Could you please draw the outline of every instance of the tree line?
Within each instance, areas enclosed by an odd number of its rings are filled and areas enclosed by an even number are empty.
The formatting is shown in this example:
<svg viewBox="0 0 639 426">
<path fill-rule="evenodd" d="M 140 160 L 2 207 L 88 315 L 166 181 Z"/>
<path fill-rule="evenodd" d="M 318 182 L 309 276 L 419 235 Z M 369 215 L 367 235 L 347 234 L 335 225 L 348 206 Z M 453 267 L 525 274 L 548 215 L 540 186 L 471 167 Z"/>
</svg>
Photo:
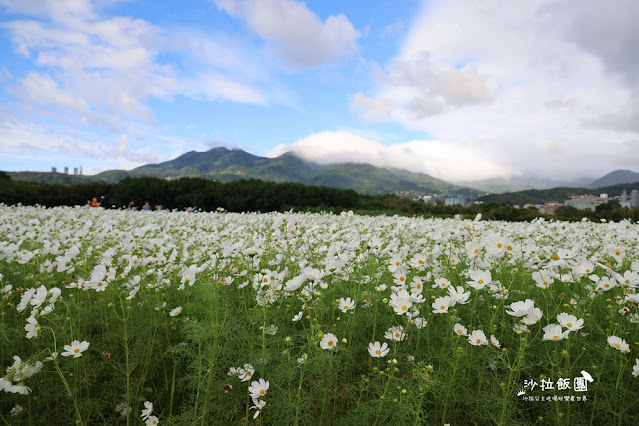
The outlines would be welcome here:
<svg viewBox="0 0 639 426">
<path fill-rule="evenodd" d="M 204 211 L 213 211 L 220 208 L 231 212 L 268 211 L 322 211 L 338 213 L 349 210 L 362 214 L 379 214 L 436 217 L 452 217 L 456 215 L 471 218 L 481 213 L 484 218 L 513 221 L 527 221 L 542 216 L 536 208 L 518 209 L 503 203 L 489 203 L 477 204 L 466 207 L 459 206 L 431 205 L 418 200 L 401 199 L 393 195 L 366 195 L 350 190 L 319 186 L 309 186 L 298 183 L 280 183 L 253 179 L 222 182 L 201 178 L 184 178 L 169 180 L 152 177 L 125 178 L 117 183 L 93 182 L 69 184 L 45 184 L 11 180 L 6 173 L 0 171 L 0 203 L 8 204 L 41 205 L 46 207 L 84 205 L 95 196 L 105 208 L 125 208 L 132 200 L 138 208 L 148 201 L 153 209 L 158 208 L 184 210 L 190 207 Z M 639 220 L 639 208 L 630 209 L 621 207 L 618 203 L 611 202 L 597 207 L 595 212 L 582 211 L 568 206 L 558 209 L 555 216 L 547 217 L 563 220 L 578 220 L 582 218 L 615 220 L 628 219 Z"/>
</svg>

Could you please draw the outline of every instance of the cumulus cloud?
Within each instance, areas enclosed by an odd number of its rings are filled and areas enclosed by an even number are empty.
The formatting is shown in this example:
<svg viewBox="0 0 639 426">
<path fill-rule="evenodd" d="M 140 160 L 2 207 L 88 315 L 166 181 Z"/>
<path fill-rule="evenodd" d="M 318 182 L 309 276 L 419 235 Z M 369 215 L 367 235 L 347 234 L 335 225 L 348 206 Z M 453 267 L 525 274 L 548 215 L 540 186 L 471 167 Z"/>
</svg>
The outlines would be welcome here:
<svg viewBox="0 0 639 426">
<path fill-rule="evenodd" d="M 419 173 L 423 173 L 449 180 L 459 181 L 509 176 L 517 172 L 507 165 L 501 164 L 479 149 L 471 143 L 460 141 L 449 142 L 434 140 L 415 140 L 388 146 L 384 146 L 377 142 L 345 131 L 327 131 L 310 135 L 290 145 L 279 145 L 265 155 L 275 157 L 287 152 L 292 152 L 307 160 L 322 164 L 345 163 L 351 162 L 360 163 L 367 163 L 380 167 L 400 168 Z"/>
<path fill-rule="evenodd" d="M 213 0 L 216 5 L 230 15 L 244 20 L 249 29 L 263 39 L 273 42 L 277 51 L 288 64 L 294 68 L 298 69 L 314 67 L 324 63 L 334 61 L 344 56 L 350 56 L 357 50 L 357 39 L 360 35 L 344 14 L 332 15 L 323 21 L 303 3 L 295 0 Z"/>
<path fill-rule="evenodd" d="M 123 133 L 142 141 L 151 134 L 157 136 L 155 117 L 149 103 L 156 98 L 169 101 L 178 94 L 197 99 L 267 105 L 269 95 L 260 86 L 266 82 L 254 53 L 223 35 L 212 35 L 185 28 L 177 28 L 169 33 L 146 20 L 120 16 L 103 17 L 96 5 L 105 5 L 108 1 L 73 0 L 61 2 L 50 0 L 0 0 L 0 9 L 7 11 L 0 26 L 8 35 L 14 50 L 32 65 L 32 69 L 14 71 L 2 70 L 2 80 L 6 91 L 19 100 L 11 108 L 17 115 L 10 118 L 5 114 L 5 128 L 12 128 L 12 135 L 27 139 L 26 131 L 34 133 L 20 149 L 40 149 L 37 138 L 52 144 L 54 152 L 63 144 L 71 145 L 70 154 L 94 158 L 90 152 L 104 154 L 103 159 L 112 159 L 111 151 L 132 164 L 159 159 L 146 150 L 122 148 L 118 141 Z M 96 133 L 106 130 L 113 135 L 81 141 L 74 140 L 71 132 L 64 132 L 64 137 L 52 130 L 51 123 L 62 124 L 74 129 Z M 186 66 L 177 61 L 171 64 L 161 62 L 163 53 L 180 58 Z M 17 147 L 6 138 L 2 138 L 3 151 Z"/>
<path fill-rule="evenodd" d="M 204 34 L 185 30 L 170 35 L 148 21 L 126 17 L 102 18 L 94 9 L 91 2 L 83 0 L 60 2 L 41 0 L 18 1 L 14 0 L 0 0 L 1 4 L 13 12 L 38 16 L 42 20 L 22 19 L 4 22 L 0 24 L 10 35 L 15 50 L 38 67 L 38 71 L 15 77 L 15 84 L 8 89 L 26 104 L 54 107 L 71 115 L 82 123 L 103 127 L 114 132 L 126 130 L 128 120 L 154 124 L 154 117 L 146 103 L 153 98 L 169 99 L 178 94 L 200 99 L 233 101 L 242 103 L 265 104 L 267 96 L 253 81 L 257 77 L 249 71 L 260 67 L 250 65 L 244 56 L 230 43 L 222 43 Z M 183 56 L 193 71 L 186 72 L 171 65 L 161 63 L 158 55 L 167 51 Z"/>
<path fill-rule="evenodd" d="M 412 130 L 422 130 L 438 140 L 447 141 L 469 140 L 482 141 L 481 151 L 518 171 L 531 171 L 559 178 L 589 173 L 593 176 L 611 171 L 630 161 L 620 153 L 626 151 L 635 161 L 638 156 L 624 149 L 627 139 L 639 137 L 639 62 L 635 60 L 639 53 L 639 32 L 633 18 L 639 13 L 639 3 L 629 0 L 615 0 L 604 3 L 593 0 L 581 2 L 578 8 L 568 0 L 513 1 L 505 2 L 489 0 L 471 4 L 463 0 L 436 0 L 426 2 L 408 30 L 398 53 L 379 69 L 374 69 L 375 84 L 367 90 L 357 92 L 350 100 L 351 109 L 365 122 L 388 121 L 401 124 Z M 604 145 L 610 155 L 596 156 Z"/>
</svg>

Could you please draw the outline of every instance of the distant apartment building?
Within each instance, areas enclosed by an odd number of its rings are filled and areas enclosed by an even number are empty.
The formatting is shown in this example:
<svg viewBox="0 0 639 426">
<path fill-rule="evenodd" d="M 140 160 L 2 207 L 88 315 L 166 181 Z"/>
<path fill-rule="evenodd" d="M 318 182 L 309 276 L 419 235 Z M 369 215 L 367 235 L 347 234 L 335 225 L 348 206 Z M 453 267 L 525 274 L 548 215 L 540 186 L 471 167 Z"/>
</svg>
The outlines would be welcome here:
<svg viewBox="0 0 639 426">
<path fill-rule="evenodd" d="M 437 204 L 436 199 L 436 197 L 430 195 L 426 195 L 420 198 L 427 204 L 435 205 Z"/>
<path fill-rule="evenodd" d="M 630 208 L 639 207 L 639 190 L 633 189 L 629 197 L 625 189 L 622 193 L 620 197 L 620 203 L 621 207 L 626 207 Z"/>
<path fill-rule="evenodd" d="M 57 173 L 57 171 L 56 167 L 51 167 L 51 173 Z"/>
<path fill-rule="evenodd" d="M 69 169 L 68 167 L 64 167 L 64 174 L 68 174 L 67 175 L 69 174 Z"/>
<path fill-rule="evenodd" d="M 589 210 L 594 211 L 598 205 L 604 204 L 609 201 L 607 194 L 601 194 L 598 198 L 592 195 L 578 196 L 570 198 L 572 199 L 564 201 L 564 205 L 569 206 L 576 208 L 580 210 Z"/>
<path fill-rule="evenodd" d="M 73 170 L 73 174 L 76 176 L 78 175 L 78 171 L 79 171 L 77 167 L 76 166 Z"/>
<path fill-rule="evenodd" d="M 468 201 L 467 197 L 461 196 L 457 196 L 459 197 L 450 198 L 446 198 L 444 201 L 444 205 L 449 206 L 459 205 L 465 207 L 469 206 L 468 205 Z"/>
</svg>

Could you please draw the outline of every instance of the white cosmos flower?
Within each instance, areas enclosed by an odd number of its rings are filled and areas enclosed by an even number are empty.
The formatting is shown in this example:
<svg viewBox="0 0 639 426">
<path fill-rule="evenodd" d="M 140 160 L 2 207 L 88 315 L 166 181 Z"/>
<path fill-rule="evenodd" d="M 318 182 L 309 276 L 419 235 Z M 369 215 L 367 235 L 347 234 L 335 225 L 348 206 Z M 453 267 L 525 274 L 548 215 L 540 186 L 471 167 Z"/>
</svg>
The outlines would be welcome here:
<svg viewBox="0 0 639 426">
<path fill-rule="evenodd" d="M 472 281 L 468 282 L 468 285 L 472 287 L 476 290 L 481 290 L 487 285 L 489 285 L 492 281 L 491 274 L 489 270 L 472 270 L 469 274 Z"/>
<path fill-rule="evenodd" d="M 335 335 L 331 333 L 326 333 L 328 334 L 325 334 L 320 342 L 320 347 L 323 349 L 327 350 L 331 350 L 331 351 L 337 348 L 337 338 Z"/>
<path fill-rule="evenodd" d="M 82 353 L 88 349 L 90 343 L 86 341 L 81 341 L 75 340 L 69 345 L 64 345 L 65 352 L 60 353 L 63 356 L 72 356 L 75 358 L 82 356 Z"/>
<path fill-rule="evenodd" d="M 620 338 L 616 336 L 609 336 L 607 340 L 610 346 L 624 353 L 628 353 L 630 352 L 630 348 L 628 344 L 625 340 Z"/>
<path fill-rule="evenodd" d="M 454 326 L 454 334 L 461 336 L 466 336 L 468 333 L 466 327 L 458 323 L 457 322 Z"/>
<path fill-rule="evenodd" d="M 25 324 L 24 328 L 27 333 L 26 338 L 30 339 L 39 335 L 38 323 L 36 319 L 34 317 L 31 317 L 27 318 L 27 324 Z"/>
<path fill-rule="evenodd" d="M 562 327 L 565 327 L 572 331 L 580 330 L 583 326 L 584 322 L 584 319 L 577 319 L 576 316 L 565 313 L 557 314 L 557 320 Z"/>
<path fill-rule="evenodd" d="M 499 348 L 501 347 L 500 343 L 497 338 L 493 335 L 491 335 L 490 338 L 491 343 L 496 347 Z"/>
<path fill-rule="evenodd" d="M 371 357 L 381 358 L 386 356 L 390 350 L 387 343 L 380 344 L 380 343 L 381 342 L 377 341 L 373 343 L 370 343 L 368 347 L 368 351 Z"/>
<path fill-rule="evenodd" d="M 172 317 L 174 317 L 178 315 L 182 312 L 182 308 L 183 307 L 179 306 L 175 308 L 168 314 Z"/>
<path fill-rule="evenodd" d="M 449 294 L 452 299 L 457 303 L 462 304 L 467 304 L 469 301 L 470 291 L 465 292 L 464 287 L 460 286 L 455 287 L 451 285 L 448 289 Z"/>
<path fill-rule="evenodd" d="M 618 282 L 607 276 L 603 276 L 598 282 L 596 289 L 602 291 L 606 291 L 610 290 L 618 285 Z"/>
<path fill-rule="evenodd" d="M 484 332 L 481 330 L 474 330 L 468 337 L 468 342 L 473 345 L 478 346 L 483 345 L 487 345 L 488 343 L 487 339 Z"/>
<path fill-rule="evenodd" d="M 534 308 L 525 316 L 523 320 L 525 324 L 530 325 L 536 324 L 542 317 L 543 313 L 539 308 Z"/>
<path fill-rule="evenodd" d="M 525 301 L 514 302 L 510 305 L 510 309 L 505 312 L 511 316 L 520 317 L 525 316 L 529 316 L 529 318 L 525 318 L 524 322 L 529 325 L 535 324 L 542 316 L 543 312 L 534 306 L 534 301 L 530 299 L 526 299 Z"/>
<path fill-rule="evenodd" d="M 543 328 L 544 334 L 541 340 L 551 340 L 556 341 L 565 339 L 569 335 L 570 330 L 563 331 L 561 325 L 555 324 L 549 324 Z"/>
<path fill-rule="evenodd" d="M 395 326 L 393 327 L 385 333 L 384 337 L 387 339 L 394 341 L 399 341 L 403 340 L 407 338 L 407 334 L 403 332 L 404 328 L 400 325 L 401 326 Z"/>
<path fill-rule="evenodd" d="M 402 290 L 398 292 L 391 294 L 391 299 L 389 304 L 394 310 L 396 314 L 401 315 L 405 314 L 413 305 L 410 294 L 406 290 Z"/>
<path fill-rule="evenodd" d="M 448 279 L 441 277 L 436 279 L 435 280 L 435 284 L 432 285 L 432 288 L 440 288 L 444 289 L 451 285 L 451 283 Z"/>
<path fill-rule="evenodd" d="M 142 410 L 141 417 L 143 420 L 147 420 L 152 413 L 153 411 L 153 403 L 152 403 L 149 401 L 145 401 L 144 403 L 144 407 L 146 407 Z"/>
<path fill-rule="evenodd" d="M 340 298 L 338 305 L 339 309 L 343 312 L 346 313 L 346 312 L 355 308 L 356 304 L 350 297 L 346 297 L 348 298 Z"/>
<path fill-rule="evenodd" d="M 449 308 L 455 305 L 455 300 L 449 296 L 445 296 L 443 297 L 439 297 L 435 299 L 432 304 L 433 313 L 447 313 Z"/>
<path fill-rule="evenodd" d="M 268 403 L 264 400 L 259 400 L 255 398 L 253 398 L 253 402 L 255 405 L 250 407 L 250 409 L 255 409 L 256 411 L 254 415 L 254 419 L 255 419 L 260 415 L 261 411 L 265 406 Z"/>
<path fill-rule="evenodd" d="M 268 390 L 270 385 L 269 381 L 265 381 L 265 380 L 261 378 L 257 381 L 253 381 L 249 387 L 248 390 L 252 398 L 259 398 L 265 395 Z"/>
<path fill-rule="evenodd" d="M 243 382 L 247 381 L 252 378 L 252 377 L 255 372 L 255 370 L 251 364 L 244 364 L 243 368 L 238 368 L 237 370 L 239 375 L 239 379 Z"/>
</svg>

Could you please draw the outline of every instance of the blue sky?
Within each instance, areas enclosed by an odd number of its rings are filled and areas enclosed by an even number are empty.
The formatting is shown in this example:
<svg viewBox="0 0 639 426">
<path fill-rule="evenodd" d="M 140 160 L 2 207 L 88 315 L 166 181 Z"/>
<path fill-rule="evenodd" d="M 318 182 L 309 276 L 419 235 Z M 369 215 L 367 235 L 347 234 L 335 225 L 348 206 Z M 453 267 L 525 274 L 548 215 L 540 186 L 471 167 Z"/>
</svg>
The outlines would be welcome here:
<svg viewBox="0 0 639 426">
<path fill-rule="evenodd" d="M 237 147 L 258 155 L 276 156 L 289 150 L 318 163 L 357 161 L 418 171 L 456 182 L 532 174 L 559 179 L 596 177 L 618 168 L 638 169 L 639 160 L 639 67 L 637 63 L 639 33 L 630 17 L 639 15 L 639 3 L 628 0 L 574 2 L 560 0 L 467 2 L 460 0 L 398 1 L 197 0 L 182 2 L 137 0 L 0 0 L 0 153 L 0 170 L 35 170 L 82 166 L 89 173 L 168 160 L 190 150 L 202 151 L 217 146 Z"/>
</svg>

